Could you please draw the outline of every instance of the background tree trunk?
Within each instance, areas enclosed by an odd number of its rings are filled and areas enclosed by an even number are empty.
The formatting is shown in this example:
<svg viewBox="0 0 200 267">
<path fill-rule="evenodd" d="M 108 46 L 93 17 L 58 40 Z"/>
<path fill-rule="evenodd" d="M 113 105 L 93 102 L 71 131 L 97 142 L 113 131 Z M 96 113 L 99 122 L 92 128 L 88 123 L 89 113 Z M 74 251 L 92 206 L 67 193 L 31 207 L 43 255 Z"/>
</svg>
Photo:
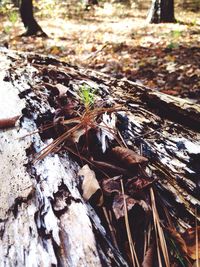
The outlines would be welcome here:
<svg viewBox="0 0 200 267">
<path fill-rule="evenodd" d="M 148 14 L 147 21 L 151 23 L 171 23 L 175 22 L 174 11 L 174 0 L 152 0 L 152 3 Z"/>
<path fill-rule="evenodd" d="M 161 0 L 160 6 L 161 4 L 161 9 L 160 22 L 175 22 L 174 11 L 174 0 Z"/>
<path fill-rule="evenodd" d="M 159 0 L 152 0 L 152 3 L 148 13 L 147 20 L 150 23 L 159 23 L 160 21 L 160 4 Z"/>
<path fill-rule="evenodd" d="M 35 19 L 33 13 L 33 7 L 32 0 L 22 0 L 21 3 L 20 10 L 21 18 L 25 28 L 26 28 L 26 32 L 22 35 L 27 36 L 36 35 L 38 34 L 42 36 L 47 36 L 45 32 L 44 33 L 42 29 L 39 25 Z"/>
</svg>

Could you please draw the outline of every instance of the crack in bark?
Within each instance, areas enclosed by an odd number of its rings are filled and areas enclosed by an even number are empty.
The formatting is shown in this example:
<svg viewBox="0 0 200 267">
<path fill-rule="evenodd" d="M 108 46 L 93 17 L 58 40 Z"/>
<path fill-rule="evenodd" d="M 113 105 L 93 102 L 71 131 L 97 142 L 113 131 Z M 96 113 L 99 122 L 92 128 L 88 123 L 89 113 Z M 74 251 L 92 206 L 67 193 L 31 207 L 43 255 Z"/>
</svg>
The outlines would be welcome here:
<svg viewBox="0 0 200 267">
<path fill-rule="evenodd" d="M 18 197 L 15 199 L 14 204 L 10 207 L 9 212 L 10 210 L 13 214 L 16 219 L 17 217 L 19 207 L 23 204 L 21 203 L 28 203 L 33 197 L 34 199 L 35 194 L 35 190 L 34 187 L 27 197 Z"/>
<path fill-rule="evenodd" d="M 55 199 L 51 199 L 51 202 L 54 213 L 56 216 L 56 217 L 60 218 L 63 214 L 67 212 L 73 200 L 76 203 L 81 203 L 82 201 L 81 199 L 75 198 L 72 196 L 68 188 L 64 182 L 62 181 L 63 182 L 59 185 L 58 190 L 57 192 L 53 194 L 54 198 Z"/>
</svg>

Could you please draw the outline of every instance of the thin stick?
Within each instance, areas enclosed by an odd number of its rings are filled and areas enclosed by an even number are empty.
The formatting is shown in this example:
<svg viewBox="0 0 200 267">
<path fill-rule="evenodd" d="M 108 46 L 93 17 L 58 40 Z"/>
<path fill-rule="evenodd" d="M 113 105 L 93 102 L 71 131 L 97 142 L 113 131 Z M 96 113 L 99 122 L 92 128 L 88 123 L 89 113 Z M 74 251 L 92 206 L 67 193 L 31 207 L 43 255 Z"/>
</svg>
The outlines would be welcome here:
<svg viewBox="0 0 200 267">
<path fill-rule="evenodd" d="M 148 244 L 148 234 L 146 230 L 144 232 L 144 246 L 143 253 L 143 257 L 144 259 L 147 250 Z"/>
<path fill-rule="evenodd" d="M 75 142 L 76 151 L 77 149 L 78 156 L 81 162 L 82 167 L 83 165 L 83 163 L 80 152 L 76 143 Z"/>
<path fill-rule="evenodd" d="M 124 147 L 128 148 L 128 147 L 120 132 L 119 130 L 118 133 L 118 134 L 124 146 Z"/>
<path fill-rule="evenodd" d="M 104 215 L 107 221 L 110 231 L 113 242 L 116 248 L 118 248 L 118 246 L 115 235 L 115 232 L 112 225 L 111 226 L 111 222 L 108 215 L 107 211 L 105 207 L 103 207 L 103 209 Z"/>
<path fill-rule="evenodd" d="M 107 42 L 106 45 L 105 43 L 101 49 L 94 52 L 90 55 L 85 57 L 84 60 L 92 59 L 96 57 L 96 55 L 103 51 L 103 49 L 107 47 L 109 45 Z"/>
<path fill-rule="evenodd" d="M 150 221 L 148 229 L 147 244 L 148 248 L 150 246 L 151 238 L 152 226 Z"/>
<path fill-rule="evenodd" d="M 100 169 L 91 161 L 84 157 L 79 154 L 77 154 L 77 153 L 73 151 L 74 150 L 66 146 L 64 148 L 73 154 L 78 157 L 80 156 L 82 160 L 83 160 L 95 168 L 103 174 L 108 178 L 110 178 L 110 176 L 105 173 L 105 172 Z"/>
<path fill-rule="evenodd" d="M 195 229 L 196 235 L 196 267 L 199 267 L 199 246 L 198 241 L 199 243 L 198 238 L 198 228 L 197 213 L 197 209 L 195 206 L 195 223 L 196 231 Z"/>
<path fill-rule="evenodd" d="M 124 204 L 125 220 L 126 228 L 128 239 L 131 255 L 133 266 L 140 267 L 136 252 L 134 246 L 131 234 L 129 221 L 128 216 L 128 214 L 126 202 L 124 195 L 124 188 L 122 179 L 120 180 L 121 186 L 123 197 Z"/>
<path fill-rule="evenodd" d="M 54 127 L 55 125 L 52 123 L 50 123 L 44 126 L 40 127 L 36 130 L 26 134 L 16 139 L 17 140 L 19 140 L 26 137 L 33 135 L 37 133 L 41 133 L 44 132 L 44 131 Z"/>
<path fill-rule="evenodd" d="M 163 231 L 160 224 L 160 219 L 156 208 L 155 199 L 154 193 L 152 188 L 150 188 L 150 193 L 152 205 L 153 216 L 154 220 L 154 224 L 156 236 L 157 249 L 158 251 L 159 245 L 160 244 L 162 251 L 163 256 L 165 261 L 166 267 L 170 267 L 170 264 L 168 252 L 165 237 Z M 160 253 L 158 253 L 159 265 L 162 266 L 161 260 Z M 160 241 L 159 243 L 158 241 L 158 237 Z"/>
</svg>

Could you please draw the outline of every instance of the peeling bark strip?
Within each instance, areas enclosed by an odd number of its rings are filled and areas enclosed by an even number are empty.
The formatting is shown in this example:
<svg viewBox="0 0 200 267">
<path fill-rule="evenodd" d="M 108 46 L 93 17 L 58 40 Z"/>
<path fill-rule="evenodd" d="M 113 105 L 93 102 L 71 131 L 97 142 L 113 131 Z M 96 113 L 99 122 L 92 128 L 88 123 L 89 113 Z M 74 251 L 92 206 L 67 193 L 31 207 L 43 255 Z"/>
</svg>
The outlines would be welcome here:
<svg viewBox="0 0 200 267">
<path fill-rule="evenodd" d="M 189 227 L 195 228 L 195 219 L 199 223 L 200 201 L 200 180 L 200 135 L 198 129 L 200 105 L 191 105 L 190 102 L 158 93 L 126 80 L 117 80 L 92 71 L 75 68 L 52 58 L 29 54 L 19 54 L 8 51 L 0 51 L 0 113 L 2 118 L 10 118 L 22 113 L 19 129 L 11 128 L 6 131 L 0 131 L 0 199 L 0 266 L 35 266 L 93 267 L 101 266 L 112 267 L 131 266 L 131 256 L 124 222 L 125 206 L 127 206 L 129 225 L 135 249 L 134 256 L 142 267 L 153 260 L 155 267 L 159 263 L 158 252 L 163 256 L 162 245 L 156 235 L 166 238 L 167 245 L 176 244 L 177 236 L 181 236 L 186 244 L 190 239 L 190 248 L 194 248 L 194 230 L 189 237 Z M 86 136 L 84 127 L 79 133 L 79 138 L 74 139 L 70 135 L 39 162 L 33 163 L 36 155 L 59 137 L 61 133 L 65 133 L 77 125 L 75 117 L 80 110 L 78 105 L 80 98 L 79 90 L 84 84 L 96 90 L 98 103 L 103 102 L 106 106 L 123 105 L 124 109 L 105 116 L 107 124 L 87 118 L 91 124 Z M 78 172 L 83 164 L 88 164 L 94 170 L 104 196 L 103 207 L 98 207 L 92 202 L 86 204 L 83 198 L 82 186 Z M 153 227 L 152 212 L 149 190 L 155 195 L 153 206 L 154 217 L 158 232 L 152 231 L 149 238 L 145 240 L 144 230 L 146 226 Z M 185 262 L 192 255 L 180 255 L 175 250 L 174 255 L 170 254 L 170 263 Z M 87 157 L 89 150 L 97 151 L 103 158 Z M 116 149 L 116 143 L 123 145 L 127 148 L 118 148 L 117 157 L 110 156 Z M 73 146 L 75 142 L 85 152 L 81 154 Z M 66 88 L 62 88 L 68 95 L 69 101 L 60 90 L 60 84 Z M 93 127 L 96 122 L 101 130 L 96 137 L 97 128 Z M 122 180 L 126 196 L 122 194 L 121 184 Z M 161 111 L 168 106 L 168 114 Z M 169 233 L 179 231 L 178 235 Z M 89 140 L 91 144 L 85 147 Z M 171 229 L 164 230 L 170 225 Z M 122 159 L 118 157 L 122 153 Z M 182 256 L 176 259 L 176 255 Z"/>
</svg>

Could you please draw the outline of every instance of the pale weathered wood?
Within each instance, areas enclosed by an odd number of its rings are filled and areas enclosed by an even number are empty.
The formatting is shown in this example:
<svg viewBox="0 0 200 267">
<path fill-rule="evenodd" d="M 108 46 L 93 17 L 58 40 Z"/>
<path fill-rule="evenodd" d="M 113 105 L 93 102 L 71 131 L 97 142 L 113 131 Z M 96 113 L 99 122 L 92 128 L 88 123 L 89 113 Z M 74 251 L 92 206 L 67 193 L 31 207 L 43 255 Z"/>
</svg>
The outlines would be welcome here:
<svg viewBox="0 0 200 267">
<path fill-rule="evenodd" d="M 23 109 L 27 106 L 35 107 L 35 115 L 33 111 L 32 116 L 42 113 L 51 108 L 43 94 L 44 100 L 40 103 L 30 98 L 35 96 L 34 90 L 26 100 L 20 99 L 19 95 L 25 91 L 30 89 L 29 80 L 35 85 L 39 80 L 37 77 L 37 70 L 14 53 L 1 52 L 0 81 L 1 86 L 0 93 L 0 118 L 8 118 L 14 115 L 20 115 L 21 119 L 16 128 L 1 130 L 0 135 L 0 146 L 1 152 L 0 156 L 1 180 L 1 200 L 0 211 L 1 229 L 0 252 L 0 266 L 39 266 L 84 266 L 102 266 L 101 260 L 107 261 L 107 266 L 111 266 L 109 257 L 113 258 L 114 266 L 127 266 L 125 262 L 117 251 L 108 242 L 109 251 L 101 255 L 101 244 L 96 243 L 88 210 L 77 188 L 77 173 L 79 166 L 68 158 L 66 154 L 61 156 L 55 155 L 48 156 L 41 162 L 34 165 L 32 161 L 32 153 L 45 145 L 38 134 L 27 136 L 26 135 L 38 129 L 31 116 L 25 117 L 22 121 L 23 113 Z M 15 69 L 12 65 L 9 74 L 4 73 L 15 60 L 20 60 L 19 65 L 21 69 Z M 13 84 L 7 81 L 8 76 L 13 77 Z M 20 79 L 15 79 L 16 72 L 20 75 Z M 102 238 L 106 240 L 106 235 Z M 117 252 L 119 256 L 114 256 Z M 10 55 L 12 59 L 8 59 Z"/>
</svg>

